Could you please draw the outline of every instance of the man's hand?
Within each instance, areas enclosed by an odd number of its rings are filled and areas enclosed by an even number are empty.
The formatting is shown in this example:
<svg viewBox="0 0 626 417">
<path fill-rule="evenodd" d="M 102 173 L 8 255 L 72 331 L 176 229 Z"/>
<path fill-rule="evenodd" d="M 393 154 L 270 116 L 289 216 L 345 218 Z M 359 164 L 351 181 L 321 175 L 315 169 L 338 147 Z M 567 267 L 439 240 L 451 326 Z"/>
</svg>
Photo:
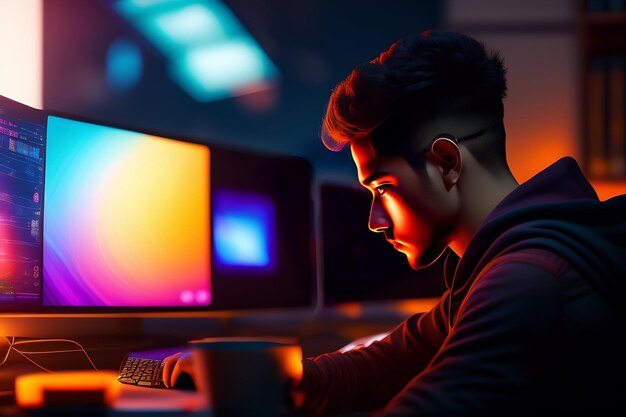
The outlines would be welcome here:
<svg viewBox="0 0 626 417">
<path fill-rule="evenodd" d="M 163 370 L 163 379 L 164 385 L 168 388 L 172 388 L 175 384 L 178 378 L 182 372 L 188 373 L 195 382 L 195 374 L 191 356 L 191 352 L 180 352 L 166 358 Z"/>
</svg>

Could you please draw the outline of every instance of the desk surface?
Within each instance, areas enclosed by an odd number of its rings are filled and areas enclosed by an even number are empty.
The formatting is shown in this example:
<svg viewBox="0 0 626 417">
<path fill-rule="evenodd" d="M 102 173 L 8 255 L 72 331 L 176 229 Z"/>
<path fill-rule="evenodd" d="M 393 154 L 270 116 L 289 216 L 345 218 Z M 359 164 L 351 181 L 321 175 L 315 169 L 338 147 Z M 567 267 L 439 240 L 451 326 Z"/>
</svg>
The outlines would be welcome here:
<svg viewBox="0 0 626 417">
<path fill-rule="evenodd" d="M 97 337 L 93 339 L 87 338 L 78 338 L 99 369 L 117 370 L 126 353 L 177 345 L 183 340 L 207 336 L 226 335 L 261 336 L 266 335 L 296 337 L 302 340 L 304 356 L 319 354 L 339 348 L 361 337 L 390 330 L 409 315 L 429 309 L 434 302 L 427 300 L 427 304 L 420 305 L 395 303 L 369 306 L 362 305 L 348 306 L 301 317 L 290 314 L 286 315 L 275 314 L 268 317 L 261 315 L 231 318 L 227 321 L 220 321 L 217 329 L 208 329 L 203 321 L 199 323 L 175 320 L 159 320 L 149 325 L 148 333 L 163 334 L 167 336 L 150 335 Z M 206 415 L 206 410 L 199 409 L 196 392 L 148 388 L 123 384 L 121 395 L 115 404 L 100 415 L 113 416 L 194 416 Z M 40 371 L 36 367 L 14 352 L 7 363 L 0 367 L 0 416 L 29 416 L 26 412 L 17 408 L 12 391 L 15 377 L 26 373 Z M 81 351 L 73 354 L 49 355 L 40 355 L 39 361 L 54 371 L 76 369 L 86 369 L 89 365 Z M 45 416 L 50 414 L 38 413 Z"/>
<path fill-rule="evenodd" d="M 207 410 L 200 394 L 195 391 L 187 391 L 171 389 L 156 389 L 123 384 L 120 395 L 112 408 L 112 415 L 124 415 L 134 411 L 136 416 L 136 411 L 160 413 L 174 413 L 192 416 L 207 414 Z"/>
</svg>

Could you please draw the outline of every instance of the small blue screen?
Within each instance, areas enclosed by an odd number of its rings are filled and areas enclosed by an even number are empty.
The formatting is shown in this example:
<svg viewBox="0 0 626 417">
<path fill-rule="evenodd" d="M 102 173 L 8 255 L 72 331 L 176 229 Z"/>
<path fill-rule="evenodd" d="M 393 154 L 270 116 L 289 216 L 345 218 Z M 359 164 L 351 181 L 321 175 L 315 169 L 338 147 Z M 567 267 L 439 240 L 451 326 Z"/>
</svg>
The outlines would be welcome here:
<svg viewBox="0 0 626 417">
<path fill-rule="evenodd" d="M 213 200 L 215 267 L 224 271 L 232 270 L 265 271 L 272 271 L 276 264 L 276 251 L 275 247 L 276 231 L 275 207 L 271 199 L 265 196 L 251 193 L 230 191 L 216 191 Z"/>
</svg>

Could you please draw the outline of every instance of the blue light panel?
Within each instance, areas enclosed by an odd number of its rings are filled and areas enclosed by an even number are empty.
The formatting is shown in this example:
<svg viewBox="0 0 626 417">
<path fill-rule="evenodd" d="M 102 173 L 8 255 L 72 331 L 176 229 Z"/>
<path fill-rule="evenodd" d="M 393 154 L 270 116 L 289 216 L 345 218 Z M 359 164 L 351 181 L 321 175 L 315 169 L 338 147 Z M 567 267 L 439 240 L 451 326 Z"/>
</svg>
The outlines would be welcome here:
<svg viewBox="0 0 626 417">
<path fill-rule="evenodd" d="M 232 265 L 261 266 L 266 266 L 269 262 L 269 253 L 265 228 L 262 220 L 239 212 L 238 214 L 217 216 L 215 220 L 216 246 L 217 254 L 222 263 Z"/>
<path fill-rule="evenodd" d="M 189 94 L 197 100 L 203 102 L 235 96 L 269 88 L 275 85 L 279 78 L 279 72 L 260 46 L 244 28 L 233 13 L 219 0 L 120 0 L 115 6 L 116 10 L 130 22 L 157 48 L 167 57 L 170 63 L 169 71 L 173 79 Z"/>
</svg>

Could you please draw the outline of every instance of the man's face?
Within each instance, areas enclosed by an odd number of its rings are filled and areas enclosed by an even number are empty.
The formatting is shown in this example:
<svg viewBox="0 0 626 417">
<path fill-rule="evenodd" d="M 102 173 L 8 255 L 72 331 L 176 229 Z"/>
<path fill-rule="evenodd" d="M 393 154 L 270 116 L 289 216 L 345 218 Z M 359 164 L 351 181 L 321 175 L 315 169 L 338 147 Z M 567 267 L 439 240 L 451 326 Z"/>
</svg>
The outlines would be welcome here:
<svg viewBox="0 0 626 417">
<path fill-rule="evenodd" d="M 459 208 L 459 199 L 455 188 L 447 190 L 436 162 L 425 161 L 424 172 L 415 171 L 404 157 L 396 155 L 379 155 L 369 140 L 364 140 L 351 145 L 352 156 L 357 168 L 360 183 L 372 192 L 373 197 L 369 221 L 369 226 L 372 231 L 383 233 L 396 250 L 405 254 L 411 267 L 416 269 L 425 267 L 435 262 L 450 242 L 451 235 L 456 226 Z"/>
</svg>

